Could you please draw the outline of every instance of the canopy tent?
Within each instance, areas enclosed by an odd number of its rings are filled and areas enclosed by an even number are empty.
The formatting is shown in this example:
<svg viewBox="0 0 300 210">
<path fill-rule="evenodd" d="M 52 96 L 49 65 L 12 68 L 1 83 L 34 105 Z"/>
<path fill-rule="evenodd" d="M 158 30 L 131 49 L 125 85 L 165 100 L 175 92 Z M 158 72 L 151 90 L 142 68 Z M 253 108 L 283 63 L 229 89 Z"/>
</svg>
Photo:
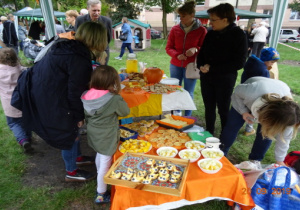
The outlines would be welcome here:
<svg viewBox="0 0 300 210">
<path fill-rule="evenodd" d="M 273 16 L 271 15 L 265 14 L 253 12 L 251 11 L 243 10 L 235 8 L 236 9 L 234 9 L 237 16 L 239 16 L 240 19 L 246 19 L 263 18 L 270 18 Z M 209 16 L 207 12 L 207 10 L 203 10 L 205 11 L 200 11 L 196 12 L 195 17 L 200 18 L 209 18 Z"/>
<path fill-rule="evenodd" d="M 22 8 L 23 9 L 16 11 L 19 12 L 23 12 L 31 10 L 34 10 L 30 7 L 26 7 Z"/>
<path fill-rule="evenodd" d="M 39 20 L 44 21 L 44 17 L 43 16 L 42 11 L 39 7 L 38 9 L 34 9 L 26 11 L 20 11 L 13 13 L 14 15 L 19 17 L 20 18 L 24 18 L 28 20 L 32 18 L 35 20 Z M 54 16 L 57 17 L 58 20 L 62 20 L 65 19 L 65 13 L 63 12 L 54 11 Z"/>
</svg>

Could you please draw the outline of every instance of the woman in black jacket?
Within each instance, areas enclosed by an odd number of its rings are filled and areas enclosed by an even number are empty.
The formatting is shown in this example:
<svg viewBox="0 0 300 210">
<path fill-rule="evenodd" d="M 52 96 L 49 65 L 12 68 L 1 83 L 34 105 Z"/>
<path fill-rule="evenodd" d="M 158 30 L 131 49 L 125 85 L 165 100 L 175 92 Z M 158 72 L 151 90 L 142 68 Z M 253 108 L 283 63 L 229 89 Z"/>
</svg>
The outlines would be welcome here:
<svg viewBox="0 0 300 210">
<path fill-rule="evenodd" d="M 78 127 L 83 126 L 84 114 L 83 105 L 80 98 L 82 93 L 88 89 L 88 85 L 92 71 L 92 59 L 95 59 L 95 54 L 98 54 L 106 49 L 107 43 L 106 29 L 102 24 L 94 22 L 86 22 L 80 26 L 76 33 L 75 40 L 70 40 L 58 41 L 53 44 L 42 59 L 20 76 L 18 88 L 21 95 L 23 116 L 26 125 L 49 144 L 54 147 L 62 150 L 62 154 L 65 164 L 67 173 L 65 179 L 67 181 L 85 181 L 93 178 L 94 176 L 86 171 L 78 169 L 77 165 L 85 163 L 86 160 L 91 162 L 91 159 L 87 160 L 85 156 L 81 156 L 79 148 L 79 140 Z"/>
<path fill-rule="evenodd" d="M 207 11 L 210 18 L 210 24 L 213 30 L 209 30 L 205 38 L 197 58 L 197 65 L 200 69 L 201 91 L 205 108 L 206 129 L 212 134 L 214 135 L 216 115 L 216 108 L 218 108 L 218 112 L 220 116 L 222 129 L 224 128 L 229 110 L 230 104 L 230 98 L 234 88 L 237 76 L 237 71 L 243 67 L 245 63 L 247 55 L 247 41 L 244 33 L 234 22 L 236 18 L 233 6 L 227 3 L 225 3 L 212 8 Z"/>
</svg>

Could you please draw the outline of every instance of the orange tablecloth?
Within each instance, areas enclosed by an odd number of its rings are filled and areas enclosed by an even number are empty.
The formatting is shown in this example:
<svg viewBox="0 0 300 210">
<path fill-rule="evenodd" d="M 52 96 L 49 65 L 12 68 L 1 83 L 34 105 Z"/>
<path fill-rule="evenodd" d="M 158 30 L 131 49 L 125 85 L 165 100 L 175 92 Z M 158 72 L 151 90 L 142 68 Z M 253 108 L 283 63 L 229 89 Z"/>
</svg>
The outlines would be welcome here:
<svg viewBox="0 0 300 210">
<path fill-rule="evenodd" d="M 197 165 L 197 162 L 191 163 L 189 169 L 186 181 L 186 185 L 182 193 L 181 197 L 172 196 L 163 194 L 155 193 L 118 186 L 112 186 L 112 198 L 111 210 L 120 210 L 132 207 L 138 207 L 148 205 L 160 205 L 164 203 L 182 200 L 183 199 L 190 201 L 194 201 L 204 199 L 210 197 L 216 197 L 219 199 L 230 200 L 242 205 L 243 209 L 252 209 L 255 205 L 251 197 L 247 192 L 247 185 L 242 175 L 230 162 L 225 156 L 220 160 L 224 166 L 217 174 L 207 174 L 201 171 Z M 114 156 L 114 161 L 123 154 L 117 151 Z M 156 150 L 153 149 L 147 154 L 156 155 Z"/>
</svg>

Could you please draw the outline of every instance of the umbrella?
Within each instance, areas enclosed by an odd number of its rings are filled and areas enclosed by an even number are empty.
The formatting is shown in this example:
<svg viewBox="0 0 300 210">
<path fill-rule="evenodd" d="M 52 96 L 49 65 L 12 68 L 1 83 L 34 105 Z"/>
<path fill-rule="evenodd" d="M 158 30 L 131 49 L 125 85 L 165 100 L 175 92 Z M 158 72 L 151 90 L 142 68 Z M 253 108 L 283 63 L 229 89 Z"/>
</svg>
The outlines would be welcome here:
<svg viewBox="0 0 300 210">
<path fill-rule="evenodd" d="M 245 10 L 237 9 L 236 8 L 234 9 L 236 14 L 237 15 L 241 18 L 239 19 L 246 19 L 263 18 L 270 18 L 273 16 L 271 15 L 259 13 L 254 12 Z M 209 16 L 207 12 L 207 10 L 203 10 L 205 11 L 200 11 L 196 12 L 195 17 L 200 18 L 209 18 Z"/>
</svg>

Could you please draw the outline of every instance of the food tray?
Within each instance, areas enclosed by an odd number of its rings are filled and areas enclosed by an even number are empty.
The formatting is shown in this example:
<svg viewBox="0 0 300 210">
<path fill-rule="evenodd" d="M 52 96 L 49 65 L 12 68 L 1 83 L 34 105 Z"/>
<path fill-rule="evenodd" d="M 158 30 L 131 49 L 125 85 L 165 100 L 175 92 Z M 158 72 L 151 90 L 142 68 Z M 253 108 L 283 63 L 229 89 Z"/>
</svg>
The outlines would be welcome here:
<svg viewBox="0 0 300 210">
<path fill-rule="evenodd" d="M 190 161 L 176 158 L 170 158 L 144 154 L 136 153 L 125 153 L 125 154 L 121 156 L 118 160 L 115 161 L 109 170 L 104 177 L 104 181 L 107 185 L 108 184 L 126 187 L 157 193 L 160 193 L 175 196 L 181 196 L 185 184 L 189 166 L 189 162 Z M 172 188 L 166 186 L 171 183 L 168 182 L 160 183 L 154 183 L 149 185 L 145 185 L 143 184 L 130 181 L 127 181 L 119 179 L 114 179 L 109 177 L 112 171 L 116 171 L 118 168 L 122 167 L 122 163 L 124 166 L 124 162 L 128 156 L 132 157 L 133 160 L 138 157 L 139 158 L 155 159 L 156 161 L 161 160 L 168 161 L 166 162 L 171 162 L 177 166 L 181 166 L 183 174 L 180 183 L 179 182 L 175 188 Z M 133 166 L 129 165 L 125 164 L 131 168 L 135 166 Z M 130 165 L 131 164 L 135 161 L 129 161 Z"/>
<path fill-rule="evenodd" d="M 157 122 L 161 127 L 173 129 L 180 131 L 183 131 L 190 128 L 194 126 L 195 121 L 193 119 L 189 119 L 184 117 L 173 115 L 171 115 L 173 119 L 178 120 L 184 121 L 187 122 L 188 125 L 183 127 L 184 126 L 178 126 L 168 123 L 164 122 L 160 120 L 156 120 L 156 124 Z"/>
<path fill-rule="evenodd" d="M 133 139 L 137 139 L 138 135 L 139 134 L 135 131 L 122 126 L 120 126 L 119 129 L 127 130 L 128 131 L 132 133 L 134 133 L 134 135 L 126 138 L 120 137 L 120 139 L 123 143 L 125 140 Z"/>
<path fill-rule="evenodd" d="M 142 153 L 148 153 L 150 150 L 151 152 L 152 146 L 153 145 L 149 142 L 151 145 L 148 151 L 146 152 L 139 152 Z M 119 146 L 119 152 L 124 153 L 122 152 L 121 151 L 121 143 Z M 138 141 L 142 141 L 146 142 L 148 141 L 142 140 L 136 140 Z"/>
</svg>

